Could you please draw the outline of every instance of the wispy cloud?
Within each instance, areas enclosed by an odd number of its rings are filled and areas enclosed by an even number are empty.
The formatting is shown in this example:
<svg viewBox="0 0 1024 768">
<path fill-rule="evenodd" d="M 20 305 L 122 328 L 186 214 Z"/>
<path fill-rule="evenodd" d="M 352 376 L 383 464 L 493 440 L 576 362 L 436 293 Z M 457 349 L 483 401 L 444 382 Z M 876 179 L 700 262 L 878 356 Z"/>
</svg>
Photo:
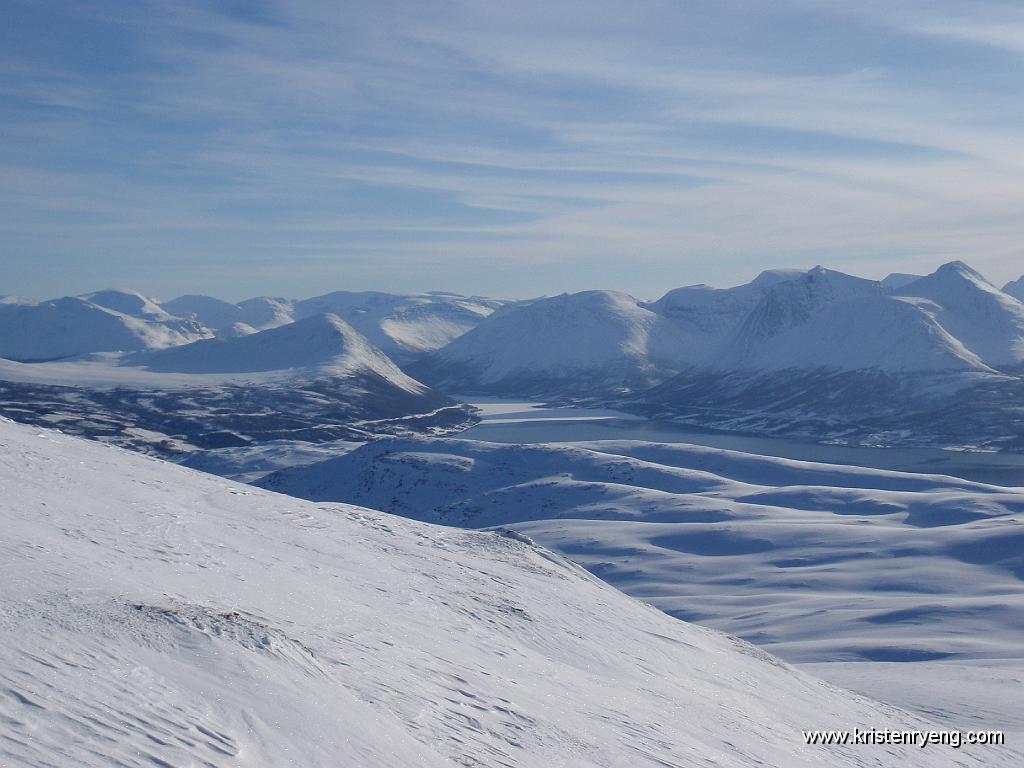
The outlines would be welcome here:
<svg viewBox="0 0 1024 768">
<path fill-rule="evenodd" d="M 120 282 L 127 263 L 140 287 L 167 294 L 178 287 L 228 293 L 317 291 L 327 279 L 350 286 L 527 294 L 611 284 L 648 296 L 680 282 L 738 282 L 766 266 L 828 264 L 869 274 L 929 268 L 942 258 L 964 257 L 998 280 L 1016 275 L 1024 241 L 1020 71 L 1022 12 L 1002 3 L 843 3 L 833 0 L 646 2 L 629 5 L 601 0 L 499 4 L 478 0 L 436 4 L 389 0 L 371 4 L 280 0 L 250 4 L 89 2 L 73 4 L 14 3 L 0 62 L 0 163 L 0 235 L 2 292 L 85 289 L 60 282 L 88 276 L 94 283 Z"/>
</svg>

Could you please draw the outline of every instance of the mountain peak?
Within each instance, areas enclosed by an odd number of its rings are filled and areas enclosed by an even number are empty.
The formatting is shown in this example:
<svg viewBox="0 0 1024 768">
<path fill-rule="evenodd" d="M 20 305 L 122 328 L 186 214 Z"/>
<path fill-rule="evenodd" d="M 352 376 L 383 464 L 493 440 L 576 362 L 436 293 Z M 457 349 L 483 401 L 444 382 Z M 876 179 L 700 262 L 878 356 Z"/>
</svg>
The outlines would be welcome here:
<svg viewBox="0 0 1024 768">
<path fill-rule="evenodd" d="M 75 297 L 96 305 L 126 315 L 139 318 L 165 320 L 170 318 L 169 313 L 153 300 L 136 291 L 128 289 L 109 288 Z"/>
<path fill-rule="evenodd" d="M 288 324 L 254 333 L 227 336 L 204 340 L 160 351 L 134 354 L 126 360 L 127 364 L 141 366 L 155 372 L 193 374 L 281 374 L 285 372 L 300 372 L 304 377 L 323 378 L 343 377 L 365 373 L 375 373 L 400 388 L 410 392 L 420 392 L 424 387 L 400 371 L 390 359 L 341 318 L 332 314 L 318 314 Z"/>
<path fill-rule="evenodd" d="M 1008 283 L 1002 288 L 1003 292 L 1023 302 L 1024 302 L 1024 275 L 1016 280 Z"/>
<path fill-rule="evenodd" d="M 933 274 L 936 276 L 954 276 L 976 282 L 980 282 L 988 285 L 989 281 L 977 271 L 964 262 L 959 260 L 954 260 L 940 266 Z"/>
<path fill-rule="evenodd" d="M 806 273 L 802 270 L 794 269 L 769 269 L 763 271 L 749 283 L 750 285 L 764 287 L 772 285 L 781 282 L 797 279 Z"/>
</svg>

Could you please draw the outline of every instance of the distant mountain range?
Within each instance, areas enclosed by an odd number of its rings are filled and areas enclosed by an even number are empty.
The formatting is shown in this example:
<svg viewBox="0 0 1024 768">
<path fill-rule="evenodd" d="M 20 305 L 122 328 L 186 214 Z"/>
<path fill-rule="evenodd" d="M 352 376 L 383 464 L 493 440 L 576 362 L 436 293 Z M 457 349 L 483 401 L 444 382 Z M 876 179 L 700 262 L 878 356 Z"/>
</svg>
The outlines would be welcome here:
<svg viewBox="0 0 1024 768">
<path fill-rule="evenodd" d="M 218 376 L 244 382 L 350 378 L 360 369 L 380 384 L 366 389 L 364 401 L 389 402 L 388 390 L 494 395 L 609 404 L 648 416 L 722 429 L 878 444 L 918 443 L 991 448 L 1024 448 L 1024 277 L 1000 290 L 963 262 L 952 262 L 925 276 L 895 274 L 877 282 L 826 269 L 766 271 L 749 283 L 724 290 L 700 284 L 674 289 L 650 303 L 615 291 L 590 291 L 516 302 L 443 293 L 405 295 L 342 291 L 302 300 L 260 297 L 235 304 L 196 294 L 160 303 L 134 292 L 111 290 L 42 302 L 8 298 L 0 302 L 0 359 L 0 380 L 74 385 L 104 374 L 121 382 L 189 375 L 189 386 L 206 385 Z M 15 364 L 64 360 L 26 368 Z"/>
<path fill-rule="evenodd" d="M 180 317 L 188 317 L 204 325 L 220 336 L 235 336 L 275 327 L 320 314 L 329 313 L 340 317 L 396 361 L 405 362 L 420 354 L 438 349 L 475 326 L 505 302 L 499 300 L 442 293 L 400 295 L 375 292 L 354 292 L 338 291 L 304 300 L 260 297 L 233 304 L 205 296 L 183 296 L 163 304 L 164 309 Z"/>
<path fill-rule="evenodd" d="M 11 303 L 0 306 L 1 341 L 10 359 L 0 361 L 0 414 L 22 421 L 47 426 L 178 459 L 199 450 L 281 440 L 320 442 L 342 439 L 365 440 L 380 434 L 443 433 L 475 423 L 470 409 L 405 374 L 390 358 L 335 313 L 296 312 L 293 303 L 261 298 L 238 304 L 245 312 L 220 318 L 234 326 L 231 333 L 205 325 L 194 311 L 186 319 L 171 314 L 158 303 L 130 291 L 103 291 L 95 294 L 41 303 Z M 193 306 L 217 307 L 212 301 L 192 301 Z M 239 331 L 239 315 L 251 321 Z"/>
<path fill-rule="evenodd" d="M 702 285 L 674 289 L 657 301 L 646 303 L 620 293 L 591 291 L 507 306 L 447 346 L 407 366 L 409 373 L 446 391 L 602 402 L 654 417 L 731 430 L 886 444 L 915 443 L 1021 449 L 1024 432 L 1024 305 L 961 262 L 951 262 L 928 276 L 894 275 L 882 281 L 867 280 L 819 267 L 803 272 L 772 270 L 744 285 L 724 290 Z"/>
</svg>

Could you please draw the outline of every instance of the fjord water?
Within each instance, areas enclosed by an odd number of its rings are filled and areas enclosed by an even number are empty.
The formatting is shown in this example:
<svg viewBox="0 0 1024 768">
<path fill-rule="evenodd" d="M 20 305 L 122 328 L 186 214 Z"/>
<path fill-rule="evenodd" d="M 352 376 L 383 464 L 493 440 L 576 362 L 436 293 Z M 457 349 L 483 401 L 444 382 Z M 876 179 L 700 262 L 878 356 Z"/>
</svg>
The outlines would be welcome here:
<svg viewBox="0 0 1024 768">
<path fill-rule="evenodd" d="M 668 443 L 687 443 L 777 457 L 909 472 L 943 474 L 974 481 L 1007 486 L 1024 486 L 1024 454 L 960 451 L 935 448 L 867 447 L 824 444 L 787 438 L 717 432 L 665 421 L 649 420 L 613 410 L 565 407 L 549 407 L 536 402 L 465 396 L 458 398 L 480 409 L 483 421 L 458 435 L 463 438 L 504 443 L 534 443 L 609 440 L 637 440 Z"/>
</svg>

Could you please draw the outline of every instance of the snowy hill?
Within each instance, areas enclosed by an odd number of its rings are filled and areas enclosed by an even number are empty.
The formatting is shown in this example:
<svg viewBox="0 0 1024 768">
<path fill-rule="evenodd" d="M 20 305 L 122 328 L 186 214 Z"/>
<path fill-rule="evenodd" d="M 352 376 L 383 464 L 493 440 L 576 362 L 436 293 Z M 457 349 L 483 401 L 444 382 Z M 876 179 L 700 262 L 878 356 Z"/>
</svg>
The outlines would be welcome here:
<svg viewBox="0 0 1024 768">
<path fill-rule="evenodd" d="M 935 272 L 896 291 L 895 295 L 905 301 L 916 304 L 933 317 L 942 327 L 987 364 L 997 368 L 1017 368 L 1024 365 L 1024 304 L 996 288 L 978 273 L 962 262 L 952 262 L 941 267 Z"/>
<path fill-rule="evenodd" d="M 402 363 L 439 348 L 474 327 L 504 302 L 498 300 L 441 293 L 401 294 L 339 291 L 299 301 L 276 298 L 260 297 L 233 304 L 203 295 L 185 295 L 164 303 L 162 308 L 178 316 L 194 318 L 224 337 L 236 337 L 257 330 L 264 330 L 322 314 L 336 314 L 393 359 Z"/>
<path fill-rule="evenodd" d="M 781 327 L 737 339 L 738 346 L 720 358 L 723 363 L 750 370 L 769 371 L 792 369 L 842 371 L 871 370 L 895 373 L 943 371 L 970 371 L 993 372 L 982 360 L 944 329 L 930 313 L 917 304 L 894 300 L 888 296 L 869 295 L 853 299 L 827 302 L 797 320 L 789 327 Z M 751 332 L 752 321 L 743 332 Z"/>
<path fill-rule="evenodd" d="M 563 295 L 505 308 L 436 353 L 410 366 L 409 371 L 419 378 L 454 391 L 525 395 L 608 393 L 623 389 L 643 388 L 668 377 L 678 367 L 690 340 L 679 325 L 647 308 L 631 296 L 613 291 L 591 291 Z"/>
<path fill-rule="evenodd" d="M 296 302 L 295 313 L 297 318 L 328 312 L 341 317 L 397 362 L 404 363 L 440 348 L 473 328 L 504 303 L 498 300 L 441 293 L 405 295 L 374 292 L 355 292 L 340 291 Z"/>
<path fill-rule="evenodd" d="M 174 315 L 185 318 L 192 318 L 220 334 L 233 328 L 235 336 L 240 329 L 264 330 L 284 325 L 293 321 L 293 302 L 285 299 L 266 297 L 257 297 L 234 304 L 212 297 L 201 295 L 184 295 L 162 304 L 163 309 Z"/>
<path fill-rule="evenodd" d="M 335 315 L 317 315 L 272 329 L 233 338 L 208 339 L 168 349 L 131 355 L 124 360 L 127 365 L 144 367 L 148 371 L 163 373 L 209 374 L 236 374 L 280 372 L 311 378 L 326 376 L 347 376 L 359 373 L 373 373 L 395 386 L 410 392 L 424 392 L 424 387 L 400 371 L 395 364 L 346 323 Z"/>
<path fill-rule="evenodd" d="M 78 298 L 104 308 L 126 315 L 142 319 L 166 322 L 174 319 L 176 315 L 167 311 L 153 300 L 135 291 L 120 289 L 108 289 L 78 296 Z"/>
<path fill-rule="evenodd" d="M 627 407 L 644 414 L 669 417 L 724 429 L 890 443 L 904 441 L 945 445 L 984 445 L 1018 448 L 1024 438 L 1024 422 L 1016 405 L 1024 391 L 1024 382 L 1017 374 L 1024 359 L 1024 305 L 995 288 L 963 263 L 953 262 L 928 275 L 895 288 L 817 268 L 793 280 L 778 282 L 761 292 L 757 304 L 734 329 L 719 340 L 704 359 L 697 358 L 675 378 L 633 399 Z"/>
<path fill-rule="evenodd" d="M 731 288 L 720 289 L 705 285 L 688 286 L 670 291 L 657 301 L 645 306 L 652 311 L 680 324 L 703 340 L 702 345 L 693 345 L 688 362 L 695 362 L 700 359 L 706 345 L 708 351 L 736 327 L 757 305 L 766 291 L 775 284 L 799 279 L 804 273 L 793 270 L 767 270 L 749 283 Z"/>
<path fill-rule="evenodd" d="M 962 673 L 966 664 L 1011 665 L 1023 673 L 1024 551 L 1021 547 L 1024 492 L 933 475 L 916 475 L 770 458 L 704 447 L 631 442 L 513 445 L 444 439 L 377 441 L 335 459 L 279 471 L 256 484 L 312 500 L 358 503 L 425 521 L 470 528 L 507 527 L 584 565 L 606 581 L 679 617 L 736 633 L 794 662 L 885 664 L 890 679 L 915 678 L 934 708 L 948 697 L 946 676 Z M 1024 698 L 1020 690 L 998 687 L 946 714 L 953 719 L 983 721 L 990 716 L 1024 733 Z M 954 668 L 914 667 L 916 663 L 944 659 Z M 1005 693 L 1007 713 L 985 715 Z M 819 674 L 829 675 L 828 663 L 819 665 Z"/>
<path fill-rule="evenodd" d="M 818 309 L 832 303 L 879 295 L 882 289 L 878 283 L 826 269 L 819 266 L 791 280 L 781 281 L 770 286 L 760 295 L 758 301 L 727 341 L 719 356 L 727 363 L 742 365 L 748 356 L 757 353 L 766 342 L 796 327 L 806 324 Z"/>
<path fill-rule="evenodd" d="M 69 432 L 164 456 L 182 458 L 198 450 L 258 444 L 283 439 L 320 443 L 342 439 L 363 440 L 379 434 L 443 434 L 475 423 L 470 409 L 412 379 L 347 324 L 333 315 L 320 315 L 275 328 L 233 338 L 207 339 L 162 350 L 103 356 L 69 362 L 26 364 L 0 362 L 0 413 L 31 424 L 58 425 Z"/>
<path fill-rule="evenodd" d="M 1003 292 L 1023 302 L 1024 302 L 1024 275 L 1022 277 L 1014 281 L 1007 283 L 1003 288 Z"/>
<path fill-rule="evenodd" d="M 216 330 L 230 326 L 236 322 L 240 322 L 241 310 L 237 305 L 212 297 L 201 295 L 184 295 L 175 299 L 161 303 L 161 307 L 170 314 L 184 318 L 193 318 L 209 328 Z"/>
<path fill-rule="evenodd" d="M 1011 766 L 1020 756 L 995 747 L 804 746 L 800 731 L 812 728 L 929 728 L 927 721 L 822 683 L 735 639 L 676 620 L 618 593 L 557 556 L 512 537 L 439 528 L 345 505 L 322 506 L 268 493 L 59 434 L 0 423 L 0 519 L 4 533 L 0 616 L 0 763 L 28 767 L 53 766 L 237 765 L 374 768 L 420 766 L 779 766 Z"/>
<path fill-rule="evenodd" d="M 196 323 L 175 318 L 159 310 L 153 315 L 147 314 L 147 305 L 129 305 L 141 313 L 136 315 L 101 305 L 81 297 L 67 297 L 38 303 L 0 303 L 0 358 L 25 361 L 48 360 L 104 351 L 127 351 L 166 347 L 190 342 L 210 335 L 206 329 Z M 116 299 L 124 298 L 131 299 L 133 295 L 104 292 L 98 300 L 121 304 Z"/>
<path fill-rule="evenodd" d="M 911 274 L 907 273 L 891 273 L 882 280 L 881 284 L 884 289 L 893 291 L 903 287 L 917 280 L 921 279 L 922 275 Z"/>
</svg>

